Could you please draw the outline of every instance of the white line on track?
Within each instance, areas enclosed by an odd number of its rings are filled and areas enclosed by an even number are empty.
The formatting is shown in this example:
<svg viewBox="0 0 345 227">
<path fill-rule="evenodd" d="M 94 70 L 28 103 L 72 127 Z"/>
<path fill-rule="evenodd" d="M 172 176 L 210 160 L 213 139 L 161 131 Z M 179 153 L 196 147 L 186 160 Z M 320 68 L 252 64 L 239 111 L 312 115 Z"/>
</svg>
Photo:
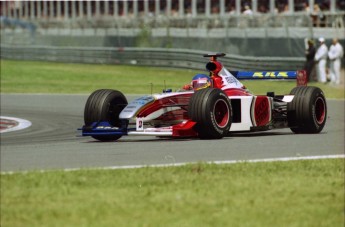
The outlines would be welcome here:
<svg viewBox="0 0 345 227">
<path fill-rule="evenodd" d="M 342 155 L 329 155 L 315 156 L 293 157 L 272 158 L 264 159 L 242 160 L 230 160 L 218 161 L 202 162 L 200 163 L 213 164 L 225 164 L 248 163 L 271 162 L 281 162 L 292 161 L 307 160 L 330 159 L 345 158 L 345 154 L 340 154 Z M 151 167 L 149 168 L 156 167 L 154 168 L 171 167 L 175 167 L 182 166 L 190 164 L 196 164 L 199 162 L 184 162 L 180 163 L 161 164 L 149 165 L 137 165 L 115 166 L 102 167 L 88 168 L 67 168 L 62 170 L 68 172 L 74 171 L 85 170 L 108 170 L 127 169 L 146 168 Z M 27 173 L 31 171 L 23 171 L 15 172 L 9 171 L 7 172 L 0 172 L 0 174 L 6 174 L 23 173 Z M 42 170 L 38 171 L 43 173 L 46 172 L 57 171 L 55 170 Z"/>
<path fill-rule="evenodd" d="M 0 133 L 5 133 L 7 132 L 21 130 L 29 127 L 33 124 L 30 121 L 23 119 L 11 117 L 4 116 L 0 116 L 0 119 L 10 120 L 18 122 L 18 124 L 17 126 L 6 129 L 0 131 Z"/>
<path fill-rule="evenodd" d="M 200 163 L 215 164 L 225 164 L 248 163 L 266 162 L 285 161 L 306 160 L 326 159 L 341 158 L 345 158 L 345 155 L 328 155 L 326 156 L 316 156 L 294 157 L 288 157 L 278 158 L 264 159 L 242 160 L 230 160 L 218 161 L 202 162 Z M 114 166 L 95 168 L 94 169 L 110 170 L 113 169 L 132 169 L 136 168 L 155 167 L 167 167 L 182 166 L 190 164 L 195 164 L 198 162 L 184 162 L 180 163 L 161 164 L 151 165 L 136 165 L 118 166 Z M 74 171 L 81 170 L 81 168 L 73 168 L 69 169 L 64 169 L 64 171 Z"/>
</svg>

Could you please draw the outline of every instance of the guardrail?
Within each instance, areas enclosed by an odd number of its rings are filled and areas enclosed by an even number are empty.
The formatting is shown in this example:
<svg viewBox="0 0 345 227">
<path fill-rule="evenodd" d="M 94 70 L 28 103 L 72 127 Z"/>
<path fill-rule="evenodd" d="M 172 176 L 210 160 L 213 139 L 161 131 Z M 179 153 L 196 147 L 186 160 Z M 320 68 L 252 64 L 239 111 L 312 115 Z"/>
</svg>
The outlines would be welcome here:
<svg viewBox="0 0 345 227">
<path fill-rule="evenodd" d="M 201 57 L 208 52 L 204 51 L 183 49 L 146 48 L 108 48 L 100 47 L 94 48 L 90 47 L 86 48 L 67 47 L 29 46 L 13 46 L 1 45 L 1 59 L 29 60 L 40 61 L 47 61 L 73 63 L 109 64 L 119 64 L 178 68 L 199 69 L 204 69 L 205 65 L 209 59 Z M 284 58 L 272 57 L 248 57 L 228 54 L 224 58 L 220 59 L 226 67 L 232 70 L 258 70 L 262 71 L 269 70 L 299 70 L 303 68 L 304 58 L 296 58 L 288 57 Z"/>
</svg>

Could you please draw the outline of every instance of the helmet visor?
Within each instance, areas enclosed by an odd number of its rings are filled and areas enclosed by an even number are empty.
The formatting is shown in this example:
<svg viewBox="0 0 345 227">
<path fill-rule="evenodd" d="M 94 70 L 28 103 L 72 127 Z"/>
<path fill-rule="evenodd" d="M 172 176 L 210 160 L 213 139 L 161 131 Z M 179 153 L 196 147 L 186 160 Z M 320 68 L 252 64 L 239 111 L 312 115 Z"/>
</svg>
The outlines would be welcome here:
<svg viewBox="0 0 345 227">
<path fill-rule="evenodd" d="M 197 90 L 209 87 L 210 85 L 210 83 L 208 79 L 206 78 L 200 78 L 192 81 L 192 85 L 194 90 Z"/>
</svg>

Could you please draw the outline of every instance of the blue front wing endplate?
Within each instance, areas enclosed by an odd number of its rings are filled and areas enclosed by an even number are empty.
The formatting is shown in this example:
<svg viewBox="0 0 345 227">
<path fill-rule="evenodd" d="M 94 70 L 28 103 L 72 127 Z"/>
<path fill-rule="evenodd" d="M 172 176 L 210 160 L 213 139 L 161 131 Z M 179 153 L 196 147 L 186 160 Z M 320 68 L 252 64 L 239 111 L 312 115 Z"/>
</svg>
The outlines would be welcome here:
<svg viewBox="0 0 345 227">
<path fill-rule="evenodd" d="M 82 136 L 88 136 L 107 135 L 128 135 L 128 131 L 131 130 L 127 128 L 127 124 L 126 122 L 122 122 L 121 127 L 116 127 L 112 126 L 109 122 L 104 121 L 102 122 L 95 122 L 93 123 L 89 126 L 84 126 L 80 129 L 78 129 L 82 131 Z"/>
</svg>

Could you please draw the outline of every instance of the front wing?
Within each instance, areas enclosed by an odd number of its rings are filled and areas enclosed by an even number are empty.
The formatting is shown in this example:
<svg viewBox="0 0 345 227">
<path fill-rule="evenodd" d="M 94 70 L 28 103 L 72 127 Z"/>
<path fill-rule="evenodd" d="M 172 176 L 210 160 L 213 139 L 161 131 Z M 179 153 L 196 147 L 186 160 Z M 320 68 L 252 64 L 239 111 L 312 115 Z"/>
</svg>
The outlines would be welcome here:
<svg viewBox="0 0 345 227">
<path fill-rule="evenodd" d="M 145 125 L 140 126 L 140 128 L 136 127 L 126 127 L 124 123 L 122 127 L 113 127 L 110 123 L 105 121 L 103 122 L 96 122 L 91 125 L 87 127 L 85 126 L 78 130 L 82 130 L 82 136 L 93 136 L 116 135 L 124 136 L 131 135 L 142 135 L 161 136 L 184 137 L 192 137 L 197 136 L 197 133 L 193 130 L 193 126 L 197 123 L 187 120 L 177 125 L 166 127 L 145 127 Z"/>
</svg>

